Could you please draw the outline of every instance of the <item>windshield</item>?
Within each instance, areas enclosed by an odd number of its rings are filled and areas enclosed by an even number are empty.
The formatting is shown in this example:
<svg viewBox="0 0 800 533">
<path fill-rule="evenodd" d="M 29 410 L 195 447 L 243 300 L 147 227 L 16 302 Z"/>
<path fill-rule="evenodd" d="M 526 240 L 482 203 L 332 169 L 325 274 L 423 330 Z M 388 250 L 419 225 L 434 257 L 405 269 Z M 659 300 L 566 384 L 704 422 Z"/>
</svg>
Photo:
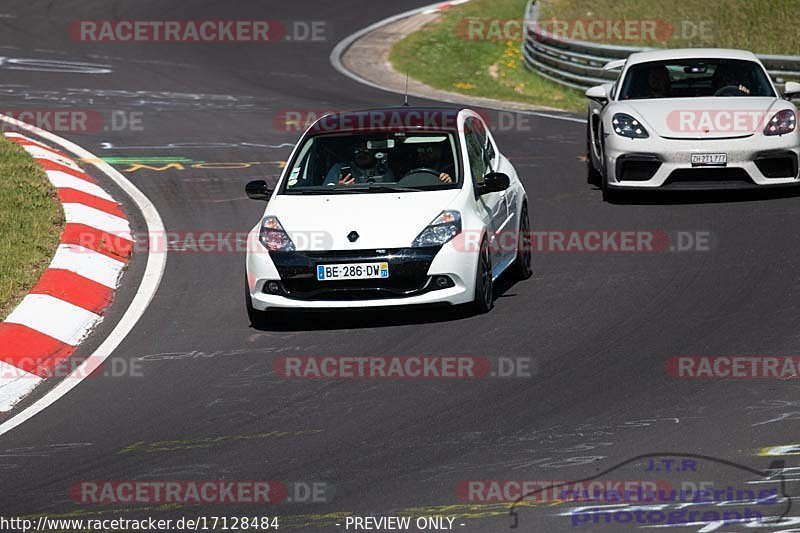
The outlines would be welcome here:
<svg viewBox="0 0 800 533">
<path fill-rule="evenodd" d="M 628 70 L 620 94 L 620 100 L 701 97 L 774 97 L 775 95 L 766 74 L 760 65 L 752 61 L 724 59 L 685 59 L 666 61 L 650 62 L 633 65 Z"/>
<path fill-rule="evenodd" d="M 455 137 L 450 133 L 424 133 L 396 132 L 380 134 L 360 134 L 348 133 L 319 135 L 308 138 L 297 152 L 287 171 L 287 178 L 281 193 L 335 194 L 357 192 L 402 192 L 456 188 L 461 184 Z"/>
</svg>

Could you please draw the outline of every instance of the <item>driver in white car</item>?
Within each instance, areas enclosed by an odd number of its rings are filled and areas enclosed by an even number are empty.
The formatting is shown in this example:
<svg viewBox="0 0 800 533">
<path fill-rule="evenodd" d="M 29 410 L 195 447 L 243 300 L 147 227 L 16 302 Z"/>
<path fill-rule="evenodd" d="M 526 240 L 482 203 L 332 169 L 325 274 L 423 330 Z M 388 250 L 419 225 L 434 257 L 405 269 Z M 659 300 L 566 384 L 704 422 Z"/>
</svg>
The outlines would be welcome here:
<svg viewBox="0 0 800 533">
<path fill-rule="evenodd" d="M 323 184 L 327 186 L 343 185 L 347 186 L 359 183 L 371 183 L 395 180 L 391 169 L 387 165 L 385 152 L 374 153 L 364 145 L 355 147 L 353 161 L 334 164 L 327 174 Z"/>
<path fill-rule="evenodd" d="M 454 183 L 451 174 L 454 171 L 454 165 L 451 164 L 443 167 L 442 163 L 443 147 L 441 143 L 431 143 L 417 148 L 417 161 L 420 167 L 428 168 L 439 171 L 439 180 L 444 183 Z"/>
</svg>

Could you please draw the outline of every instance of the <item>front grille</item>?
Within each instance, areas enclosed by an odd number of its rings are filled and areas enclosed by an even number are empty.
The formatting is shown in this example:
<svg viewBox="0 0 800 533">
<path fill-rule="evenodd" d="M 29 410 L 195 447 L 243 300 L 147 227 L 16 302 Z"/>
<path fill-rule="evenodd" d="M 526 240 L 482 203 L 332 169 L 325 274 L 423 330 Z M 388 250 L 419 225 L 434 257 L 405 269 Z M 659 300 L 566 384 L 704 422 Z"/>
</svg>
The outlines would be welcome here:
<svg viewBox="0 0 800 533">
<path fill-rule="evenodd" d="M 663 187 L 668 188 L 694 189 L 745 188 L 753 187 L 754 183 L 747 172 L 741 168 L 693 168 L 691 169 L 677 169 L 672 172 Z"/>
<path fill-rule="evenodd" d="M 391 279 L 394 274 L 390 265 L 390 279 L 379 279 L 332 281 L 319 282 L 314 278 L 300 278 L 290 279 L 280 282 L 287 296 L 304 299 L 372 299 L 406 297 L 423 291 L 428 283 L 428 276 L 402 276 L 398 275 Z"/>
<path fill-rule="evenodd" d="M 626 160 L 617 163 L 617 177 L 618 181 L 646 181 L 651 179 L 656 173 L 661 166 L 661 162 L 655 159 L 641 160 Z"/>
<path fill-rule="evenodd" d="M 342 287 L 331 287 L 327 289 L 316 289 L 308 290 L 304 287 L 299 287 L 292 282 L 286 283 L 284 281 L 283 286 L 286 297 L 301 300 L 349 301 L 360 300 L 373 300 L 399 298 L 409 297 L 427 292 L 427 283 L 421 287 L 404 291 L 398 290 L 387 287 L 376 287 L 368 288 L 363 286 L 346 288 Z M 328 282 L 332 284 L 338 282 Z"/>
<path fill-rule="evenodd" d="M 617 181 L 648 181 L 653 177 L 661 166 L 661 160 L 657 155 L 648 153 L 629 153 L 621 155 L 617 160 L 616 165 L 616 177 Z"/>
<path fill-rule="evenodd" d="M 284 296 L 297 299 L 332 300 L 352 300 L 408 297 L 427 291 L 429 283 L 428 269 L 440 247 L 432 248 L 410 248 L 383 250 L 336 251 L 328 252 L 284 252 L 270 254 L 281 277 L 281 285 Z M 369 263 L 386 261 L 389 265 L 389 277 L 381 279 L 322 281 L 316 279 L 316 265 L 339 263 Z"/>
<path fill-rule="evenodd" d="M 755 163 L 760 172 L 767 178 L 793 178 L 797 176 L 798 172 L 798 162 L 797 155 L 793 152 L 784 152 L 780 153 L 764 154 L 755 158 Z"/>
</svg>

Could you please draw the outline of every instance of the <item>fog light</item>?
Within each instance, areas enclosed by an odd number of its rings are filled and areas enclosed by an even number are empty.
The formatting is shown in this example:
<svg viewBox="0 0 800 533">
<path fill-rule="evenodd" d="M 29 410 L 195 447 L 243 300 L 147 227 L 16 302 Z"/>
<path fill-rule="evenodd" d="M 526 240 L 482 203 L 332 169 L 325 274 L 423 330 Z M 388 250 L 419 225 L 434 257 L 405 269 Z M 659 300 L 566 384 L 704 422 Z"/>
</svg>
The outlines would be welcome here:
<svg viewBox="0 0 800 533">
<path fill-rule="evenodd" d="M 433 284 L 436 289 L 442 289 L 452 287 L 456 284 L 447 276 L 435 276 L 433 280 Z"/>
<path fill-rule="evenodd" d="M 273 281 L 272 281 L 267 284 L 267 289 L 270 293 L 275 294 L 276 294 L 280 292 L 280 288 L 277 282 Z"/>
</svg>

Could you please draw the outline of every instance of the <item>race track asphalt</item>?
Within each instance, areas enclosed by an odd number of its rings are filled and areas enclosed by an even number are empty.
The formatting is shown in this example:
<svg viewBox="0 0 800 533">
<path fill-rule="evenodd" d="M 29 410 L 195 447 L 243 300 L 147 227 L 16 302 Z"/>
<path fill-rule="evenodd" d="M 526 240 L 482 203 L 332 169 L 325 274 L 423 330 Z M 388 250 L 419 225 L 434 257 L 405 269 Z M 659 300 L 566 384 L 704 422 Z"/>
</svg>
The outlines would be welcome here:
<svg viewBox="0 0 800 533">
<path fill-rule="evenodd" d="M 458 499 L 459 480 L 568 480 L 585 478 L 640 454 L 671 452 L 702 454 L 763 470 L 773 458 L 756 456 L 758 448 L 796 443 L 800 404 L 795 380 L 676 380 L 665 374 L 664 363 L 674 355 L 797 354 L 800 235 L 795 226 L 800 200 L 792 195 L 686 195 L 609 205 L 585 179 L 583 124 L 529 116 L 528 127 L 496 132 L 496 139 L 521 175 L 531 203 L 535 230 L 655 230 L 707 233 L 710 249 L 655 253 L 535 253 L 533 279 L 517 284 L 504 283 L 492 313 L 473 317 L 446 310 L 300 315 L 264 331 L 250 328 L 242 299 L 243 254 L 170 251 L 161 287 L 143 318 L 113 355 L 132 371 L 118 377 L 87 379 L 61 400 L 0 439 L 1 514 L 5 515 L 122 516 L 277 515 L 285 526 L 311 531 L 337 531 L 341 515 L 439 514 L 456 517 L 457 530 L 500 531 L 509 528 L 508 506 L 476 507 Z M 426 2 L 281 1 L 72 0 L 57 2 L 5 0 L 0 10 L 0 55 L 12 58 L 42 58 L 110 65 L 111 74 L 85 74 L 16 70 L 0 64 L 0 107 L 142 112 L 142 129 L 63 135 L 101 157 L 178 158 L 226 165 L 203 169 L 186 164 L 161 170 L 116 166 L 154 202 L 169 232 L 247 232 L 256 222 L 264 205 L 244 198 L 244 184 L 251 179 L 275 179 L 299 133 L 276 128 L 275 115 L 286 110 L 346 109 L 400 104 L 396 95 L 362 86 L 333 70 L 328 55 L 339 39 L 376 21 Z M 251 506 L 159 506 L 99 507 L 71 502 L 67 489 L 80 480 L 262 479 L 327 483 L 336 488 L 332 502 Z M 274 358 L 285 355 L 422 355 L 533 357 L 537 366 L 533 377 L 454 382 L 437 380 L 283 380 L 271 372 Z M 265 44 L 89 44 L 70 41 L 67 28 L 76 19 L 191 19 L 325 20 L 332 32 L 325 42 Z M 525 506 L 519 513 L 521 531 L 571 530 L 570 518 L 554 516 L 565 506 Z M 721 483 L 753 481 L 752 475 L 712 461 L 696 477 Z M 101 334 L 107 332 L 131 295 L 144 258 L 139 255 Z M 587 524 L 580 530 L 625 531 L 635 526 Z M 605 477 L 634 480 L 644 474 L 629 468 Z M 141 228 L 140 214 L 130 211 L 131 219 Z"/>
</svg>

